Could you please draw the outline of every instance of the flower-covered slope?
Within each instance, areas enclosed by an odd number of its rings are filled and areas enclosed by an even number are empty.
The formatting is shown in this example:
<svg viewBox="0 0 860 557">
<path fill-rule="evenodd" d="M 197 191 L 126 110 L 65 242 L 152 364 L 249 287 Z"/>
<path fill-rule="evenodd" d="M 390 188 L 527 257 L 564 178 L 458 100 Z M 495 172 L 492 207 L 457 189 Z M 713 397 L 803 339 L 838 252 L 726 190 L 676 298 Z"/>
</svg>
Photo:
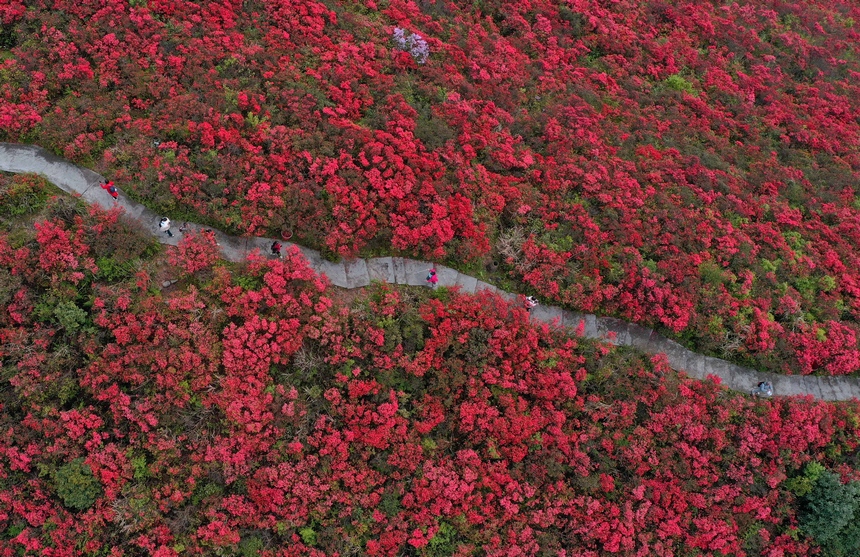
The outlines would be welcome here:
<svg viewBox="0 0 860 557">
<path fill-rule="evenodd" d="M 282 260 L 254 260 L 231 270 L 211 257 L 216 247 L 209 235 L 190 235 L 168 253 L 169 272 L 183 278 L 167 292 L 154 287 L 152 250 L 124 217 L 53 200 L 39 224 L 0 234 L 2 382 L 0 386 L 0 555 L 258 555 L 262 556 L 385 555 L 501 555 L 804 556 L 812 552 L 815 514 L 802 505 L 811 489 L 842 490 L 838 476 L 827 485 L 808 471 L 857 478 L 857 405 L 837 405 L 804 399 L 755 400 L 727 393 L 712 383 L 679 379 L 659 357 L 652 359 L 551 331 L 489 293 L 474 296 L 379 286 L 368 289 L 347 307 L 294 250 Z M 46 202 L 31 178 L 16 177 L 14 191 L 35 193 L 33 207 Z"/>
<path fill-rule="evenodd" d="M 595 2 L 586 0 L 506 2 L 252 0 L 241 2 L 35 0 L 1 6 L 0 128 L 4 140 L 39 142 L 79 161 L 93 161 L 147 205 L 169 212 L 188 207 L 238 232 L 293 230 L 298 239 L 346 256 L 364 250 L 395 249 L 428 257 L 480 261 L 494 256 L 510 276 L 558 302 L 667 328 L 704 351 L 733 356 L 761 368 L 797 373 L 847 374 L 860 368 L 857 319 L 860 311 L 858 184 L 858 8 L 853 2 Z"/>
</svg>

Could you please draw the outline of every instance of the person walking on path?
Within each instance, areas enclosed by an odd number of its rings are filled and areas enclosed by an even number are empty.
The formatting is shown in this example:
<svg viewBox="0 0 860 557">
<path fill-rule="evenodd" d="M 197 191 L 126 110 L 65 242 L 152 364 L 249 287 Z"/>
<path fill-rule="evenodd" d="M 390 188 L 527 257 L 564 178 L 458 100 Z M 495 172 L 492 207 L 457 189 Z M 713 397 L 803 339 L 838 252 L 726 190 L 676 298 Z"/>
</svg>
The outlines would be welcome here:
<svg viewBox="0 0 860 557">
<path fill-rule="evenodd" d="M 189 224 L 186 220 L 179 228 L 179 232 L 184 234 L 190 227 L 189 228 Z"/>
<path fill-rule="evenodd" d="M 169 237 L 173 237 L 173 234 L 170 229 L 170 219 L 166 217 L 162 217 L 159 223 L 159 230 L 165 232 Z"/>
<path fill-rule="evenodd" d="M 281 250 L 282 246 L 279 242 L 275 241 L 274 241 L 271 246 L 271 253 L 279 258 L 282 257 Z"/>
<path fill-rule="evenodd" d="M 525 309 L 530 313 L 532 309 L 538 305 L 538 303 L 537 299 L 533 296 L 528 296 L 525 300 L 524 305 Z"/>
<path fill-rule="evenodd" d="M 427 283 L 430 288 L 436 288 L 438 281 L 438 277 L 435 268 L 432 268 L 428 273 L 426 280 Z"/>
<path fill-rule="evenodd" d="M 764 382 L 759 382 L 756 388 L 752 390 L 750 394 L 755 397 L 769 398 L 773 396 L 773 388 L 770 382 L 766 381 L 762 381 Z"/>
<path fill-rule="evenodd" d="M 118 200 L 118 191 L 116 187 L 112 181 L 103 182 L 101 184 L 101 188 L 106 190 L 113 198 L 115 202 Z"/>
</svg>

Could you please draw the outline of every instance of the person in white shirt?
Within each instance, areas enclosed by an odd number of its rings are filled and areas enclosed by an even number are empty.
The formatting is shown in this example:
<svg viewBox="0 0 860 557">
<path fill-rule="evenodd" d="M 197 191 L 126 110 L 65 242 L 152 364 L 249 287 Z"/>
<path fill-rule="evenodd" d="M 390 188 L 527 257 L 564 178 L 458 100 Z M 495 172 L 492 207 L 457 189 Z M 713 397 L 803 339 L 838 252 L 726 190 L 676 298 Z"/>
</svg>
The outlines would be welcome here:
<svg viewBox="0 0 860 557">
<path fill-rule="evenodd" d="M 165 232 L 169 237 L 173 237 L 173 234 L 170 229 L 171 224 L 170 219 L 166 217 L 162 217 L 159 223 L 159 230 Z"/>
</svg>

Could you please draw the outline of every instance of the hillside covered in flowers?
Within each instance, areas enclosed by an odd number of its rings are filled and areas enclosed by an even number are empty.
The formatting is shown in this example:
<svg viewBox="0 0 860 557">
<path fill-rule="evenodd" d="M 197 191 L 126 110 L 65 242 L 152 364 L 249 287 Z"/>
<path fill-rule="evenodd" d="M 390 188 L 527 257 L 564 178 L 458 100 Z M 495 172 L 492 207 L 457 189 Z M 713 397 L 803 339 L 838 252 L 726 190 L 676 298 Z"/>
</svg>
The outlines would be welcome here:
<svg viewBox="0 0 860 557">
<path fill-rule="evenodd" d="M 858 176 L 860 7 L 849 1 L 550 1 L 258 0 L 217 2 L 180 0 L 10 0 L 0 10 L 0 139 L 40 144 L 113 177 L 134 198 L 175 218 L 191 213 L 229 231 L 248 234 L 292 232 L 297 240 L 341 256 L 392 251 L 471 265 L 475 270 L 496 261 L 496 273 L 557 303 L 658 326 L 697 349 L 770 370 L 794 373 L 850 374 L 860 368 L 857 321 L 860 311 Z"/>
<path fill-rule="evenodd" d="M 218 260 L 212 236 L 191 234 L 165 252 L 133 222 L 116 211 L 104 212 L 52 193 L 41 179 L 21 176 L 0 179 L 0 359 L 0 556 L 139 556 L 232 555 L 246 557 L 413 556 L 806 556 L 821 548 L 828 557 L 856 555 L 860 525 L 859 406 L 784 398 L 757 400 L 672 373 L 661 355 L 653 358 L 595 343 L 529 320 L 526 312 L 489 293 L 462 295 L 455 291 L 375 285 L 349 296 L 312 272 L 296 249 L 279 260 L 255 256 L 239 265 Z M 162 289 L 165 275 L 179 281 Z"/>
</svg>

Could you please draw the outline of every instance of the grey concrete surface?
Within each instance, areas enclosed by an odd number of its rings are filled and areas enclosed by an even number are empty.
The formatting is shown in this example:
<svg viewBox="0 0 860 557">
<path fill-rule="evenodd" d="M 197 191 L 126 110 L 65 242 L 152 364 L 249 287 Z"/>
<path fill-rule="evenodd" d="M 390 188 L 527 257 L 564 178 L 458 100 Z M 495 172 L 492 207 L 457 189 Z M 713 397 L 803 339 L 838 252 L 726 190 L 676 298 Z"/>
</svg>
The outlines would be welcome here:
<svg viewBox="0 0 860 557">
<path fill-rule="evenodd" d="M 391 257 L 384 257 L 380 258 L 375 258 L 367 261 L 368 272 L 370 279 L 386 283 L 395 283 L 395 278 L 393 262 Z"/>
<path fill-rule="evenodd" d="M 458 273 L 456 281 L 454 285 L 459 287 L 461 292 L 466 293 L 473 294 L 477 287 L 478 280 L 474 277 L 460 273 Z"/>
<path fill-rule="evenodd" d="M 481 291 L 488 291 L 494 293 L 498 293 L 498 288 L 488 283 L 478 280 L 476 284 L 476 292 Z"/>
<path fill-rule="evenodd" d="M 532 318 L 548 323 L 557 325 L 558 326 L 563 326 L 563 311 L 557 307 L 540 304 L 533 308 L 530 313 Z"/>
<path fill-rule="evenodd" d="M 449 267 L 441 265 L 436 265 L 435 267 L 439 281 L 438 284 L 448 286 L 455 285 L 459 274 L 459 272 Z M 426 281 L 426 273 L 424 276 Z"/>
<path fill-rule="evenodd" d="M 530 318 L 552 325 L 576 330 L 583 322 L 582 336 L 592 339 L 606 340 L 618 345 L 628 345 L 652 354 L 665 353 L 670 366 L 702 381 L 710 376 L 718 377 L 723 386 L 746 393 L 762 381 L 771 381 L 776 396 L 807 396 L 830 401 L 842 401 L 860 398 L 860 382 L 857 378 L 777 375 L 739 366 L 717 358 L 697 354 L 645 327 L 613 318 L 579 313 L 540 304 L 531 313 Z M 0 171 L 15 173 L 35 173 L 43 176 L 62 190 L 105 208 L 120 207 L 130 216 L 138 219 L 162 243 L 176 245 L 183 236 L 178 230 L 182 223 L 172 222 L 173 238 L 158 230 L 159 215 L 129 199 L 122 191 L 122 184 L 117 184 L 120 194 L 116 202 L 100 185 L 103 177 L 87 169 L 81 168 L 37 146 L 0 143 Z M 281 241 L 284 250 L 296 245 L 314 270 L 327 276 L 334 285 L 346 288 L 366 286 L 373 280 L 406 285 L 423 286 L 432 263 L 397 257 L 385 257 L 334 263 L 326 260 L 315 250 L 287 242 Z M 515 307 L 520 307 L 520 295 L 499 290 L 494 286 L 444 266 L 436 266 L 440 286 L 457 287 L 466 294 L 487 289 Z M 271 238 L 237 238 L 215 230 L 216 239 L 226 260 L 243 261 L 254 249 L 265 255 L 270 254 Z M 189 229 L 196 232 L 205 228 L 190 222 Z"/>
</svg>

